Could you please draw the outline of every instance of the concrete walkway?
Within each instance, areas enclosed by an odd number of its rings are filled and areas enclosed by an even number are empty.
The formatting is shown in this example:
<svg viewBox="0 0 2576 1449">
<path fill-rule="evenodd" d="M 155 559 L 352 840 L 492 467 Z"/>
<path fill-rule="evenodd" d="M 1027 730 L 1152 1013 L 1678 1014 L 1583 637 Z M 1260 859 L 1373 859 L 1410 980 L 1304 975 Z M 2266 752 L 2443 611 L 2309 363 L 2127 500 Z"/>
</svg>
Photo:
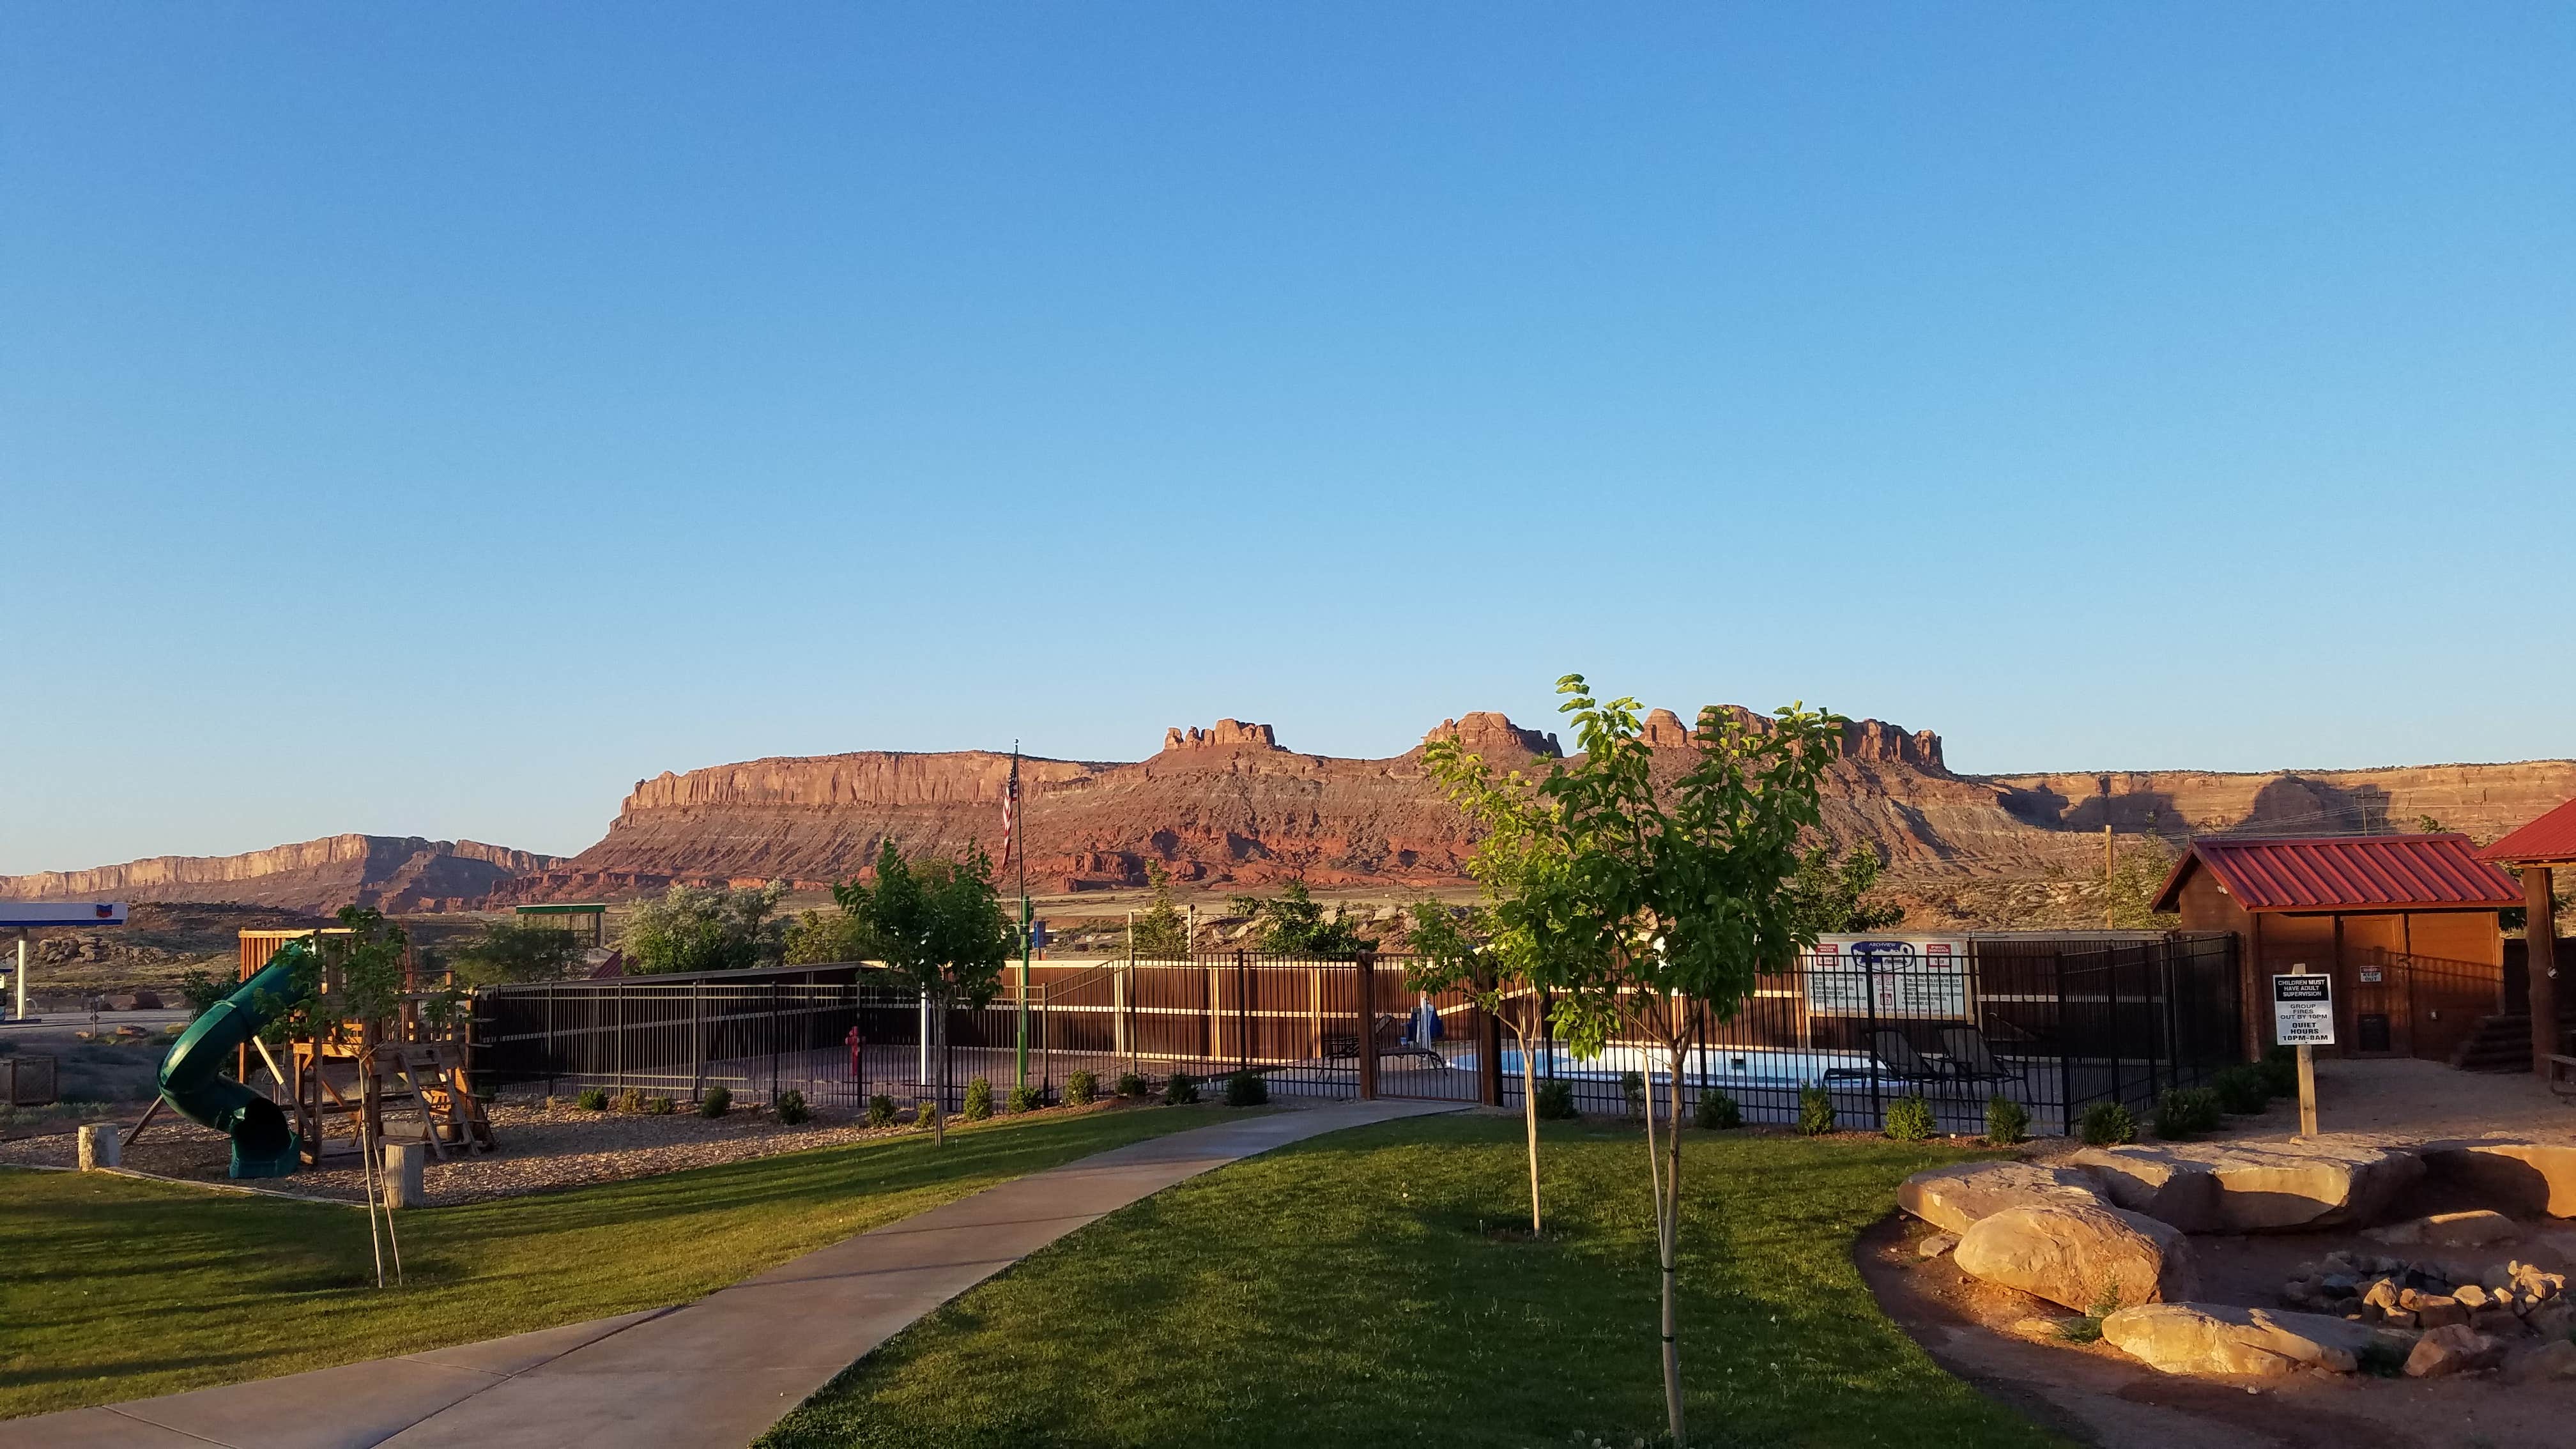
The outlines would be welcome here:
<svg viewBox="0 0 2576 1449">
<path fill-rule="evenodd" d="M 577 1449 L 739 1449 L 843 1370 L 908 1325 L 1029 1253 L 1113 1211 L 1212 1168 L 1329 1131 L 1457 1108 L 1457 1103 L 1379 1101 L 1287 1110 L 1135 1143 L 1007 1183 L 829 1246 L 691 1304 L 396 1358 L 102 1407 L 0 1422 L 0 1449 L 179 1449 L 210 1444 L 235 1449 Z"/>
</svg>

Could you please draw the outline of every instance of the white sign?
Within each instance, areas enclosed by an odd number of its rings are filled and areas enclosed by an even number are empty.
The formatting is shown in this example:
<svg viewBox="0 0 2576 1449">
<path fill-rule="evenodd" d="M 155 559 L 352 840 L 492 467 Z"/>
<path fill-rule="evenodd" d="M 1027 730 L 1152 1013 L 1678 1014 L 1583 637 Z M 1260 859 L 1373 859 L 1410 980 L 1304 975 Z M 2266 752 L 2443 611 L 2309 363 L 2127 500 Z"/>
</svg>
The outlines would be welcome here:
<svg viewBox="0 0 2576 1449">
<path fill-rule="evenodd" d="M 2278 974 L 2271 976 L 2276 1041 L 2282 1045 L 2305 1046 L 2333 1045 L 2335 1040 L 2331 977 L 2319 974 Z"/>
<path fill-rule="evenodd" d="M 1962 938 L 1899 937 L 1850 934 L 1822 936 L 1806 959 L 1806 992 L 1809 1012 L 1816 1015 L 1865 1017 L 1872 1014 L 1903 1019 L 1972 1019 L 1969 1002 L 1970 947 Z"/>
</svg>

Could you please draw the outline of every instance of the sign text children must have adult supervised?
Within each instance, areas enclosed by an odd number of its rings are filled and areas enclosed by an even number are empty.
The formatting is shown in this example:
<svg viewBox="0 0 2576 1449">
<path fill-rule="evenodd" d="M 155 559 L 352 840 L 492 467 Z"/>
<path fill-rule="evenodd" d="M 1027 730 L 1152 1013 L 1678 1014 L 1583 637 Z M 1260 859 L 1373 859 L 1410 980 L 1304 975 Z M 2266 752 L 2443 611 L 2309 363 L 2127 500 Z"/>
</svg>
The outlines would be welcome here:
<svg viewBox="0 0 2576 1449">
<path fill-rule="evenodd" d="M 2275 974 L 2271 978 L 2276 1041 L 2284 1046 L 2323 1046 L 2335 1044 L 2331 977 L 2320 974 Z"/>
</svg>

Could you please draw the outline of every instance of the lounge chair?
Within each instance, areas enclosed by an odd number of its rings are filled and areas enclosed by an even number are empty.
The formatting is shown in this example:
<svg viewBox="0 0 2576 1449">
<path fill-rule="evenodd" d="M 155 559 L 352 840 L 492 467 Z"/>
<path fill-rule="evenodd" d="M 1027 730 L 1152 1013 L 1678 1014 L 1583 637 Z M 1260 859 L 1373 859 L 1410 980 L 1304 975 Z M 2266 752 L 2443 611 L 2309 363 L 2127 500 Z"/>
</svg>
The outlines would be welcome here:
<svg viewBox="0 0 2576 1449">
<path fill-rule="evenodd" d="M 1884 1073 L 1898 1081 L 1939 1082 L 1949 1075 L 1941 1067 L 1920 1054 L 1900 1031 L 1890 1028 L 1881 1028 L 1870 1035 L 1870 1048 L 1873 1058 Z"/>
<path fill-rule="evenodd" d="M 1945 1063 L 1955 1079 L 1971 1082 L 1991 1082 L 2020 1080 L 2024 1073 L 2006 1064 L 1994 1054 L 1984 1034 L 1973 1026 L 1946 1027 L 1940 1033 Z"/>
</svg>

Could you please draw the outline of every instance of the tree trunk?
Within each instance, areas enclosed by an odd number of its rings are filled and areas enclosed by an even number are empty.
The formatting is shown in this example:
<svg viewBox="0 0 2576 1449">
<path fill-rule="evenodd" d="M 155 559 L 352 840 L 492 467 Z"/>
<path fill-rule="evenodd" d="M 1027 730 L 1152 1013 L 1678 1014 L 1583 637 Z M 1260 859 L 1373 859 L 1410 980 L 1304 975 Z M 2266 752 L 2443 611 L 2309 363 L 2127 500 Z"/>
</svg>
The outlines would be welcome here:
<svg viewBox="0 0 2576 1449">
<path fill-rule="evenodd" d="M 1683 1420 L 1676 1327 L 1675 1218 L 1665 1152 L 1656 1139 L 1656 1116 L 1652 1095 L 1651 1058 L 1643 1060 L 1645 1097 L 1644 1114 L 1657 1237 L 1658 1264 L 1661 1277 L 1661 1366 L 1667 1401 L 1668 1426 L 1675 1449 L 1684 1445 Z"/>
<path fill-rule="evenodd" d="M 1540 1185 L 1538 1120 L 1535 1099 L 1536 1076 L 1533 1055 L 1533 1034 L 1521 1030 L 1519 1039 L 1523 1061 L 1525 1126 L 1527 1141 L 1532 1231 L 1534 1236 L 1543 1235 L 1543 1224 Z"/>
</svg>

